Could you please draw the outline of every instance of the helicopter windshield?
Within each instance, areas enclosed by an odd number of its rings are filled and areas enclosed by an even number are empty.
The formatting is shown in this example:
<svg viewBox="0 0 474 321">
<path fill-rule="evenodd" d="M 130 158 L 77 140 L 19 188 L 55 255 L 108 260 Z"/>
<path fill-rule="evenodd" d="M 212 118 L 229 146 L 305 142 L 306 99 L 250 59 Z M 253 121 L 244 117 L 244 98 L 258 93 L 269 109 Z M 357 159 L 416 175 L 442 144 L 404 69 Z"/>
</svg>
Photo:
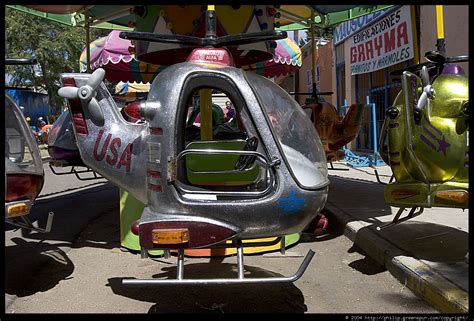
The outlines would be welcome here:
<svg viewBox="0 0 474 321">
<path fill-rule="evenodd" d="M 24 173 L 42 175 L 43 169 L 39 151 L 30 132 L 31 130 L 28 126 L 19 109 L 9 97 L 5 95 L 5 173 Z"/>
<path fill-rule="evenodd" d="M 246 75 L 255 92 L 261 103 L 268 118 L 274 133 L 280 144 L 287 163 L 291 169 L 295 178 L 299 184 L 306 188 L 318 188 L 327 183 L 327 165 L 322 144 L 315 129 L 302 109 L 294 99 L 273 82 L 267 79 L 249 72 Z"/>
</svg>

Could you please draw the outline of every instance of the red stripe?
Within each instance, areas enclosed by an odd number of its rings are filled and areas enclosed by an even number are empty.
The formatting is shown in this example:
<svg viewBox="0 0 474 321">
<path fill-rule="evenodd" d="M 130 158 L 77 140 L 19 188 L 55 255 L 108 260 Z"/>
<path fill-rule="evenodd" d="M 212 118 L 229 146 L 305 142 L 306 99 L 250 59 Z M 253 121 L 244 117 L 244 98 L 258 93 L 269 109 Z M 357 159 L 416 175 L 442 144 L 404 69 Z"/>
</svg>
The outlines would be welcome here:
<svg viewBox="0 0 474 321">
<path fill-rule="evenodd" d="M 81 104 L 79 99 L 67 99 L 71 110 L 72 117 L 73 123 L 77 133 L 86 135 L 88 134 L 88 130 Z M 64 78 L 63 82 L 65 87 L 76 87 L 75 79 L 71 78 Z"/>
<path fill-rule="evenodd" d="M 160 185 L 153 184 L 149 183 L 148 186 L 149 189 L 155 192 L 162 192 L 163 190 L 162 191 L 162 186 Z"/>
<path fill-rule="evenodd" d="M 147 175 L 154 178 L 161 178 L 161 173 L 160 171 L 148 170 L 147 171 Z"/>
<path fill-rule="evenodd" d="M 163 132 L 162 128 L 154 128 L 150 127 L 150 133 L 153 135 L 162 135 L 163 133 Z"/>
</svg>

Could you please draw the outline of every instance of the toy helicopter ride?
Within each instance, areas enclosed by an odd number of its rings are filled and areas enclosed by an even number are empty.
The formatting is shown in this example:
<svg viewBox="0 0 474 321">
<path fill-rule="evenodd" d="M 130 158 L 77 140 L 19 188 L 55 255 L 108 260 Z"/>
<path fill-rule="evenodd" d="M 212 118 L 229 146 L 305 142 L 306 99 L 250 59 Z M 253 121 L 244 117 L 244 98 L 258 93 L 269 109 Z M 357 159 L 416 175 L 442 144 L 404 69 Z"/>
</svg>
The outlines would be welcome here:
<svg viewBox="0 0 474 321">
<path fill-rule="evenodd" d="M 311 120 L 321 139 L 327 159 L 331 166 L 330 169 L 334 169 L 332 162 L 340 160 L 344 158 L 345 154 L 341 148 L 356 138 L 360 129 L 362 121 L 362 112 L 365 104 L 353 104 L 349 107 L 347 112 L 343 117 L 339 115 L 335 106 L 325 101 L 318 96 L 322 95 L 331 94 L 333 93 L 318 93 L 314 88 L 310 98 L 308 98 L 302 108 Z"/>
<path fill-rule="evenodd" d="M 287 33 L 273 31 L 217 37 L 214 10 L 207 10 L 206 15 L 206 34 L 204 38 L 179 35 L 163 35 L 141 32 L 122 32 L 121 37 L 137 40 L 188 45 L 195 48 L 184 62 L 169 66 L 154 79 L 146 102 L 140 103 L 140 114 L 146 123 L 136 124 L 126 122 L 115 107 L 113 100 L 103 84 L 104 71 L 98 68 L 92 75 L 80 74 L 62 74 L 63 87 L 58 93 L 68 100 L 78 146 L 84 163 L 146 204 L 140 219 L 131 226 L 132 232 L 138 235 L 142 254 L 154 249 L 177 250 L 177 279 L 126 279 L 121 282 L 130 285 L 173 284 L 216 284 L 293 282 L 301 277 L 314 255 L 313 250 L 308 252 L 297 272 L 289 277 L 244 278 L 243 240 L 280 236 L 301 232 L 324 207 L 328 190 L 327 166 L 323 147 L 316 131 L 294 99 L 270 80 L 235 67 L 232 56 L 226 47 L 285 38 Z M 237 249 L 238 274 L 236 278 L 216 279 L 184 279 L 184 249 L 230 246 Z M 232 101 L 237 113 L 238 135 L 219 140 L 213 138 L 211 93 L 213 89 L 223 93 Z M 196 92 L 200 95 L 201 115 L 200 140 L 189 140 L 186 115 Z"/>
<path fill-rule="evenodd" d="M 319 135 L 322 142 L 328 163 L 332 166 L 328 169 L 333 169 L 342 170 L 339 168 L 334 168 L 333 162 L 345 158 L 345 152 L 341 149 L 358 135 L 362 122 L 362 112 L 365 104 L 353 104 L 348 108 L 347 112 L 344 116 L 340 116 L 335 106 L 325 101 L 321 96 L 333 95 L 333 92 L 318 92 L 316 84 L 316 58 L 317 48 L 315 42 L 315 29 L 312 23 L 310 28 L 311 36 L 311 43 L 312 47 L 311 51 L 312 65 L 312 89 L 311 93 L 291 93 L 295 95 L 309 95 L 302 107 L 306 114 L 310 119 Z"/>
<path fill-rule="evenodd" d="M 84 163 L 81 158 L 74 134 L 73 126 L 70 113 L 66 109 L 53 124 L 52 128 L 49 134 L 48 143 L 48 152 L 50 156 L 49 166 L 53 174 L 60 176 L 74 174 L 76 178 L 83 181 L 99 179 L 103 177 L 100 176 L 86 165 Z M 61 167 L 61 171 L 57 169 Z M 67 170 L 62 169 L 67 168 Z"/>
<path fill-rule="evenodd" d="M 468 56 L 446 57 L 438 51 L 431 51 L 424 54 L 428 62 L 408 67 L 402 72 L 402 89 L 395 99 L 393 106 L 388 109 L 380 140 L 382 144 L 386 141 L 386 146 L 379 151 L 382 158 L 391 167 L 395 181 L 385 186 L 384 195 L 387 204 L 400 207 L 392 222 L 384 224 L 377 228 L 379 230 L 407 220 L 421 214 L 424 208 L 435 207 L 468 208 L 469 192 L 468 182 L 469 160 L 469 146 L 468 142 L 469 116 L 468 78 L 460 66 L 454 63 L 468 61 Z M 406 208 L 411 208 L 407 216 L 399 218 Z M 421 71 L 421 78 L 414 73 Z M 435 73 L 430 80 L 430 71 Z"/>
<path fill-rule="evenodd" d="M 31 208 L 42 189 L 44 182 L 44 173 L 41 156 L 38 146 L 31 130 L 22 112 L 16 103 L 9 95 L 5 94 L 5 203 L 5 222 L 15 226 L 43 233 L 50 232 L 54 215 L 53 211 L 49 213 L 45 228 L 35 227 L 29 217 Z M 36 59 L 5 59 L 5 65 L 32 65 L 36 64 Z"/>
</svg>

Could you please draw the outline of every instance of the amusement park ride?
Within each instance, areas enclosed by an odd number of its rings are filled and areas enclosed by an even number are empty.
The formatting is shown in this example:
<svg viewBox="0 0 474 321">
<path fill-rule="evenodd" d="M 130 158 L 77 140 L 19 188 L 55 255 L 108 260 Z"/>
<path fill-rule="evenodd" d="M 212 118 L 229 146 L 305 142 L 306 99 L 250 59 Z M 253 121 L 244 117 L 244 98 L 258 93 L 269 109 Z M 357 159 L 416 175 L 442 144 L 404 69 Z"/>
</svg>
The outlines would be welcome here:
<svg viewBox="0 0 474 321">
<path fill-rule="evenodd" d="M 297 273 L 290 277 L 274 278 L 243 278 L 243 240 L 286 235 L 302 231 L 325 205 L 329 184 L 325 154 L 317 133 L 303 111 L 288 93 L 268 79 L 236 68 L 228 47 L 285 38 L 287 33 L 273 31 L 216 37 L 215 10 L 206 10 L 206 36 L 202 38 L 190 36 L 172 36 L 141 32 L 122 32 L 123 38 L 153 42 L 184 44 L 195 47 L 185 62 L 172 65 L 160 73 L 153 82 L 146 102 L 141 104 L 140 115 L 147 121 L 143 124 L 132 124 L 124 120 L 103 83 L 104 71 L 98 68 L 93 74 L 62 74 L 63 87 L 58 93 L 68 100 L 81 157 L 85 164 L 129 193 L 146 205 L 141 218 L 132 225 L 132 231 L 138 235 L 142 251 L 161 249 L 178 251 L 178 271 L 176 280 L 123 280 L 123 284 L 215 283 L 219 284 L 232 283 L 292 282 L 300 277 L 313 257 L 314 251 L 309 251 Z M 237 247 L 238 277 L 234 279 L 183 279 L 183 258 L 185 249 L 211 247 Z M 209 94 L 213 89 L 227 94 L 235 107 L 240 126 L 239 139 L 214 140 L 212 133 L 212 116 Z M 197 92 L 201 98 L 201 140 L 187 141 L 186 117 L 191 100 Z"/>
<path fill-rule="evenodd" d="M 343 118 L 339 115 L 335 106 L 327 102 L 316 99 L 310 99 L 303 107 L 303 108 L 313 123 L 322 141 L 328 162 L 332 165 L 332 161 L 337 161 L 345 158 L 345 153 L 341 148 L 356 138 L 360 129 L 362 121 L 362 112 L 364 108 L 364 104 L 353 104 L 349 107 L 347 112 Z"/>
<path fill-rule="evenodd" d="M 268 79 L 241 69 L 241 56 L 237 46 L 269 42 L 287 37 L 284 31 L 270 31 L 224 35 L 218 36 L 215 11 L 211 5 L 205 12 L 204 36 L 200 37 L 181 34 L 160 34 L 149 32 L 122 32 L 120 37 L 147 44 L 148 48 L 158 43 L 185 48 L 178 56 L 188 55 L 184 62 L 173 63 L 157 75 L 152 84 L 146 101 L 134 103 L 120 112 L 103 82 L 105 70 L 98 68 L 92 74 L 68 73 L 61 76 L 63 86 L 58 93 L 68 101 L 68 112 L 61 121 L 67 123 L 67 115 L 71 120 L 71 127 L 61 126 L 65 132 L 50 132 L 51 155 L 63 165 L 85 166 L 118 186 L 144 205 L 143 211 L 129 229 L 138 237 L 143 258 L 152 250 L 177 251 L 177 279 L 124 279 L 122 284 L 135 285 L 170 284 L 215 284 L 293 282 L 301 277 L 315 254 L 310 249 L 296 273 L 290 277 L 244 278 L 244 247 L 264 246 L 271 243 L 246 243 L 251 239 L 277 237 L 276 243 L 287 235 L 302 232 L 325 205 L 329 186 L 327 163 L 343 158 L 341 148 L 357 136 L 361 123 L 363 104 L 353 104 L 343 119 L 339 116 L 335 107 L 318 99 L 314 82 L 312 96 L 303 108 L 283 89 Z M 388 110 L 382 131 L 380 155 L 393 171 L 395 182 L 386 185 L 384 194 L 386 203 L 400 208 L 393 221 L 378 228 L 384 228 L 416 216 L 427 206 L 468 208 L 468 79 L 454 62 L 467 61 L 467 56 L 448 58 L 437 52 L 429 52 L 426 57 L 430 62 L 406 68 L 402 76 L 402 90 Z M 184 250 L 204 248 L 236 248 L 238 272 L 236 278 L 220 279 L 184 279 Z M 213 132 L 212 91 L 226 94 L 236 110 L 236 130 L 223 138 Z M 190 109 L 196 106 L 195 97 L 199 97 L 200 128 L 191 128 L 194 118 L 188 119 Z M 42 167 L 33 154 L 37 175 L 42 186 Z M 27 138 L 27 143 L 34 155 L 38 147 Z M 407 217 L 399 219 L 405 208 L 411 208 Z M 429 71 L 437 71 L 430 80 Z M 421 70 L 421 78 L 413 73 Z M 6 96 L 7 106 L 12 105 Z M 137 121 L 130 121 L 131 114 Z"/>
<path fill-rule="evenodd" d="M 409 67 L 402 73 L 402 89 L 389 109 L 382 130 L 381 141 L 386 147 L 381 146 L 380 155 L 392 170 L 396 182 L 385 185 L 384 194 L 386 203 L 400 208 L 392 221 L 377 228 L 384 228 L 411 218 L 422 213 L 424 208 L 437 207 L 468 208 L 469 190 L 468 184 L 469 156 L 468 134 L 469 124 L 468 78 L 460 66 L 453 63 L 468 61 L 468 56 L 446 57 L 435 50 L 424 55 L 429 62 Z M 405 208 L 411 208 L 407 216 L 400 218 Z M 421 78 L 413 73 L 421 70 Z M 428 75 L 430 70 L 436 73 L 432 76 Z"/>
<path fill-rule="evenodd" d="M 31 208 L 42 189 L 44 182 L 44 174 L 41 155 L 31 129 L 19 107 L 9 95 L 5 94 L 5 208 L 5 221 L 9 224 L 35 231 L 45 233 L 49 232 L 51 229 L 54 213 L 50 212 L 48 218 L 45 228 L 35 227 L 29 218 Z M 5 65 L 32 65 L 36 64 L 36 60 L 32 59 L 10 59 L 5 59 Z"/>
<path fill-rule="evenodd" d="M 469 205 L 469 91 L 468 78 L 461 67 L 455 63 L 468 61 L 468 56 L 446 57 L 442 6 L 436 6 L 437 40 L 437 50 L 427 52 L 424 57 L 429 61 L 391 73 L 396 75 L 401 73 L 402 89 L 395 99 L 392 107 L 388 108 L 382 130 L 379 153 L 385 162 L 390 165 L 395 181 L 386 185 L 384 189 L 385 203 L 400 208 L 391 222 L 378 226 L 378 230 L 392 226 L 421 214 L 425 208 L 436 207 L 461 208 L 466 209 Z M 407 207 L 410 211 L 405 217 L 399 218 Z"/>
</svg>

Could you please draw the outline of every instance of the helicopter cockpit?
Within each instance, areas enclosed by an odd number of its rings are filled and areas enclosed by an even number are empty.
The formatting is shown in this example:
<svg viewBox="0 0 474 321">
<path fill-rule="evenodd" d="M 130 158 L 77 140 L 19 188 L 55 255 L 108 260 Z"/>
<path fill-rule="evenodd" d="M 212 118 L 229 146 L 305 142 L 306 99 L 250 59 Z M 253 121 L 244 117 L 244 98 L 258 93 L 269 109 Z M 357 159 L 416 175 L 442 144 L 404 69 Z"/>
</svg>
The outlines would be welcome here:
<svg viewBox="0 0 474 321">
<path fill-rule="evenodd" d="M 199 128 L 192 124 L 195 113 L 191 113 L 184 129 L 182 121 L 177 125 L 185 135 L 177 135 L 179 156 L 177 160 L 181 167 L 186 167 L 185 173 L 178 170 L 178 185 L 180 190 L 184 192 L 192 192 L 188 186 L 204 187 L 210 190 L 228 192 L 217 196 L 226 198 L 240 196 L 251 198 L 263 196 L 275 182 L 272 174 L 269 170 L 272 161 L 268 162 L 269 155 L 268 151 L 254 124 L 249 109 L 240 95 L 233 95 L 228 93 L 232 88 L 225 88 L 225 84 L 220 89 L 230 98 L 236 110 L 236 128 L 221 122 L 218 111 L 220 107 L 213 106 L 212 122 L 213 126 L 210 140 L 202 140 L 200 135 Z M 269 128 L 297 182 L 303 186 L 311 188 L 318 185 L 324 174 L 325 166 L 321 165 L 321 144 L 315 133 L 308 137 L 307 132 L 314 130 L 303 117 L 301 110 L 295 107 L 291 108 L 294 100 L 283 95 L 276 95 L 272 92 L 274 83 L 263 78 L 256 77 L 252 74 L 246 74 L 248 83 L 252 85 L 253 89 L 261 95 L 261 101 L 273 100 L 271 104 L 263 103 L 263 114 L 259 115 L 265 123 L 270 124 Z M 228 152 L 220 155 L 206 153 L 208 149 L 258 152 L 255 156 L 236 153 L 232 155 Z M 190 97 L 196 97 L 196 93 L 202 89 L 194 91 Z M 241 193 L 243 188 L 253 193 Z M 200 151 L 190 151 L 196 148 Z M 198 187 L 196 194 L 200 191 Z M 213 90 L 208 88 L 203 90 Z"/>
<path fill-rule="evenodd" d="M 45 229 L 34 226 L 28 216 L 35 201 L 43 188 L 44 180 L 44 171 L 40 152 L 32 132 L 20 108 L 8 94 L 5 94 L 5 120 L 4 124 L 5 142 L 5 221 L 9 224 L 43 233 L 51 230 L 54 213 L 50 212 L 47 221 Z M 6 65 L 31 65 L 36 63 L 36 59 L 9 58 L 5 60 Z"/>
</svg>

